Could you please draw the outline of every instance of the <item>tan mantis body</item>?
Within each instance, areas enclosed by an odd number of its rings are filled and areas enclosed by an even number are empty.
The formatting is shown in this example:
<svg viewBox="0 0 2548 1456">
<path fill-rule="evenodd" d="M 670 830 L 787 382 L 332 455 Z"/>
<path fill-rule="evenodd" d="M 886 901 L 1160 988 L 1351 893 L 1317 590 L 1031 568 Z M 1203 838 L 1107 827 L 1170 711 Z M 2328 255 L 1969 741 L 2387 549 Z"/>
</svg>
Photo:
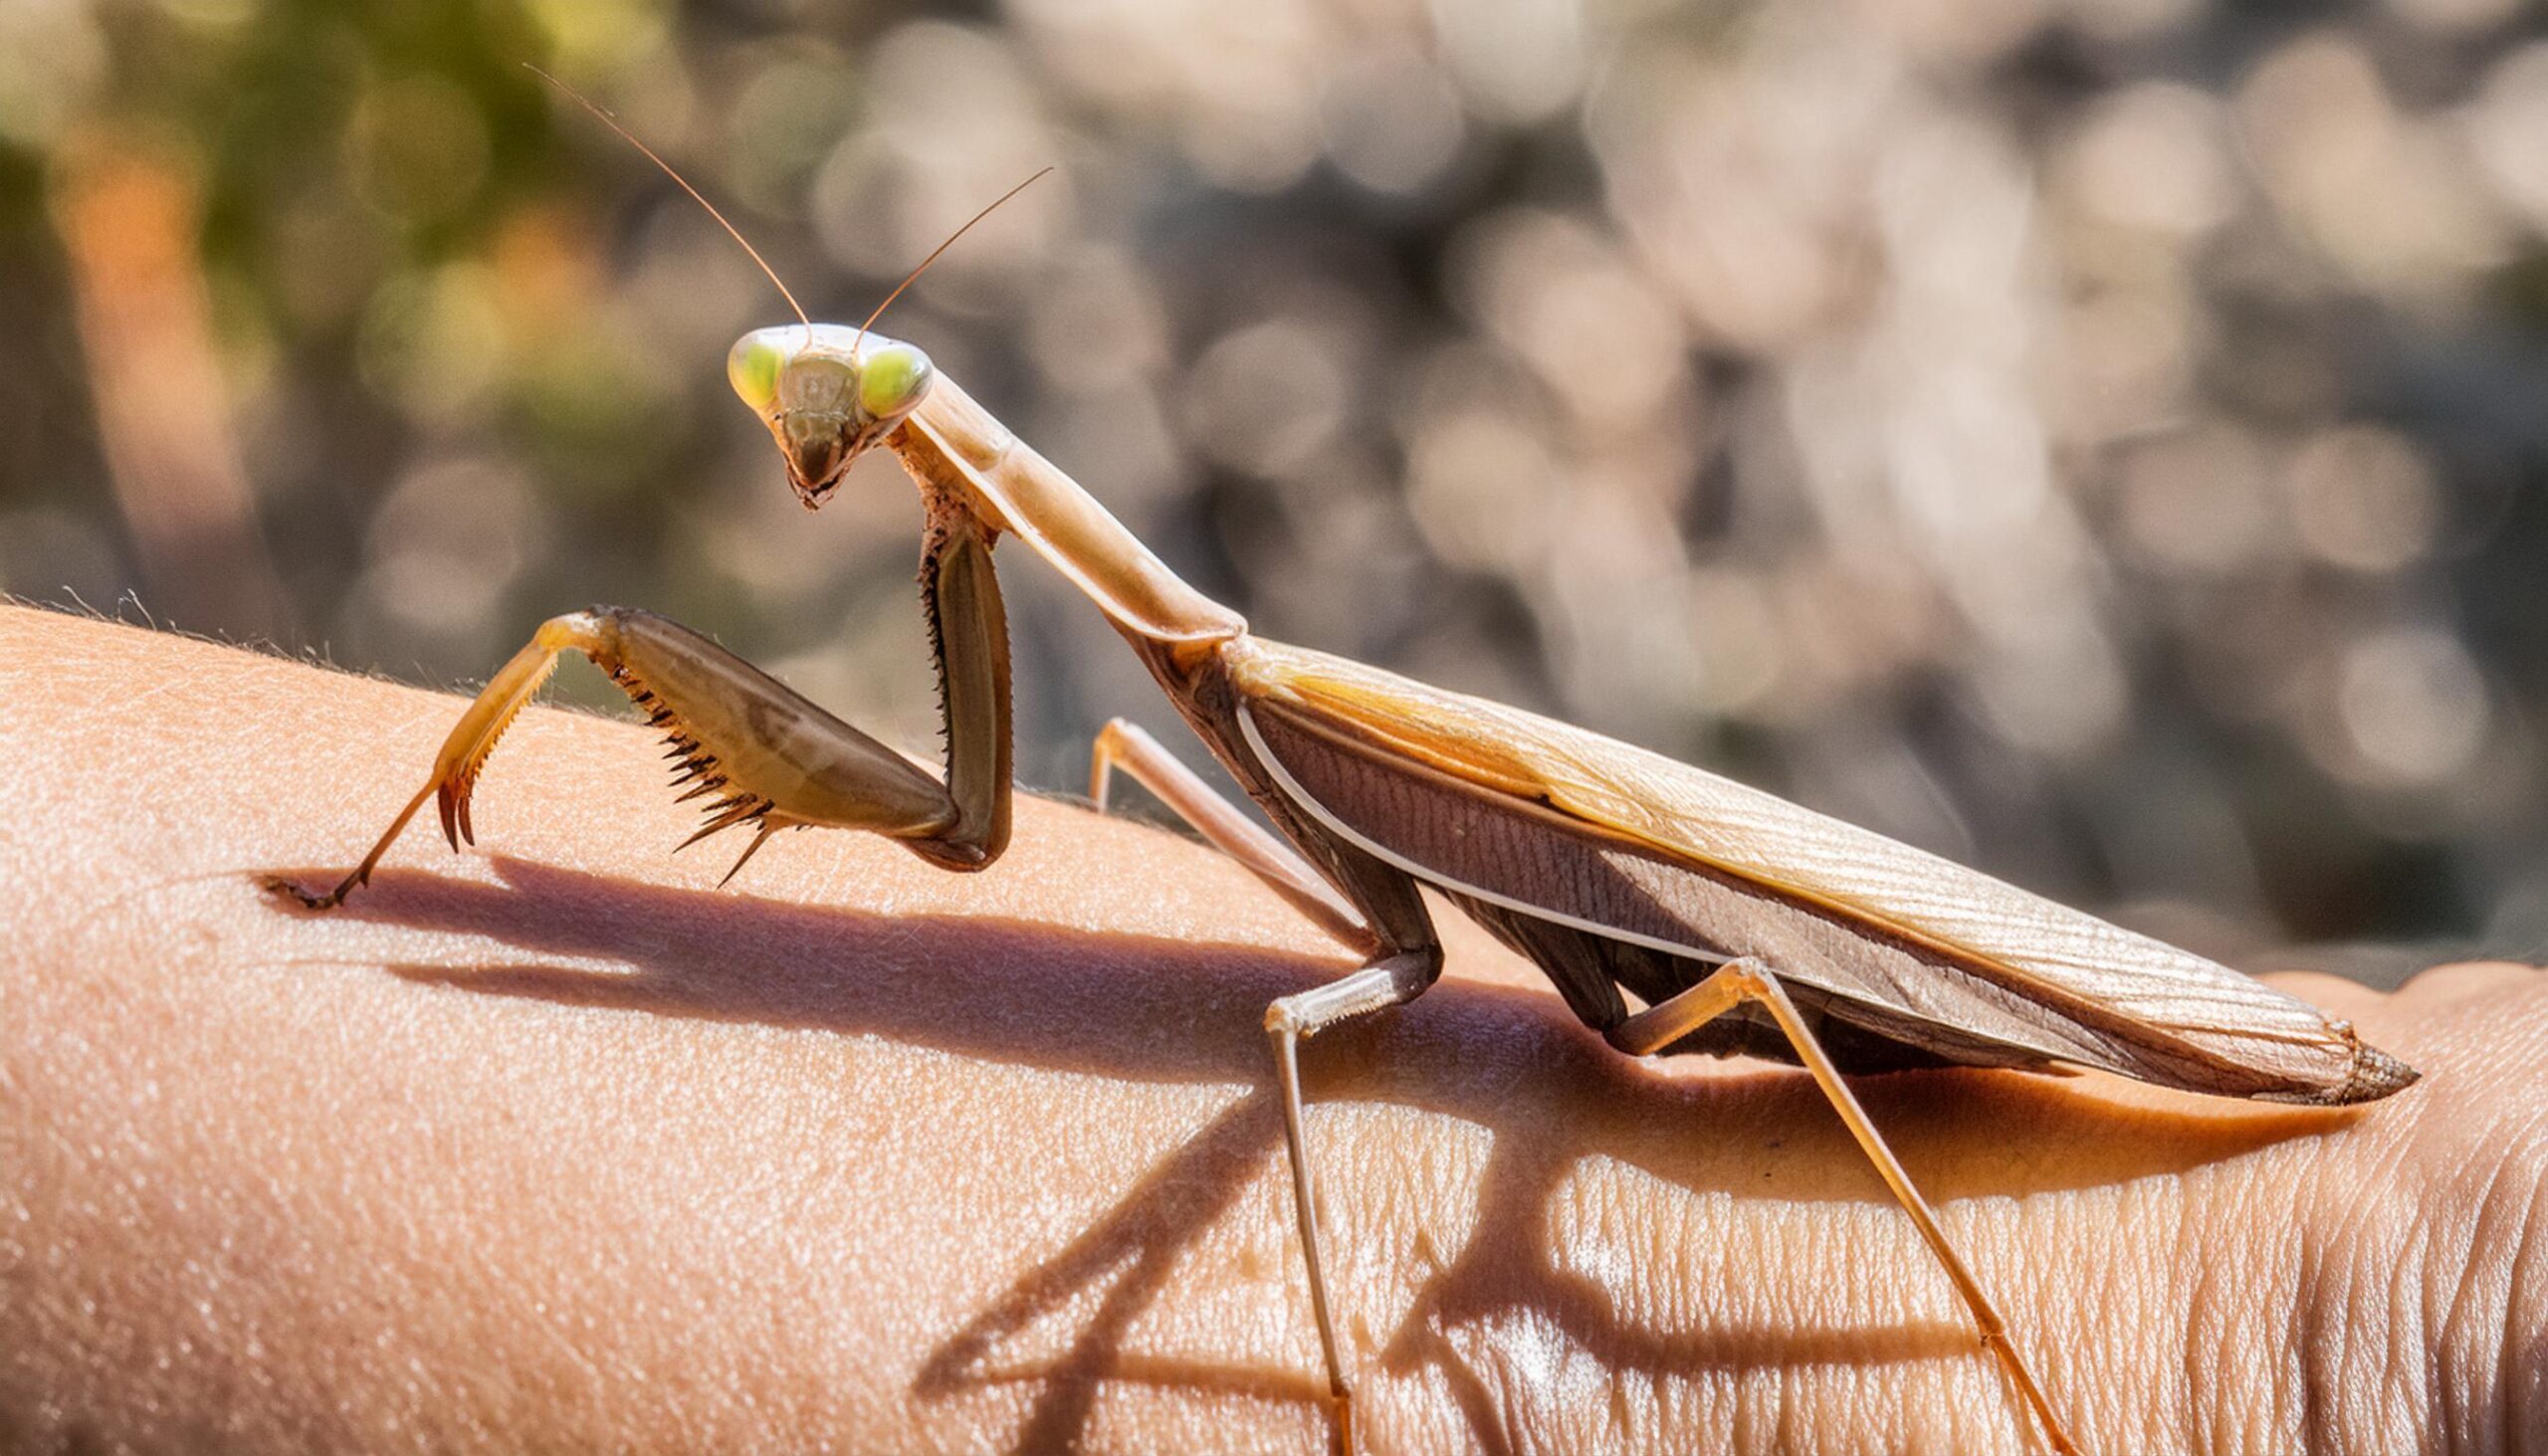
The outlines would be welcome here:
<svg viewBox="0 0 2548 1456">
<path fill-rule="evenodd" d="M 1100 735 L 1092 787 L 1102 802 L 1111 769 L 1127 770 L 1366 960 L 1361 970 L 1268 1007 L 1313 1303 L 1340 1416 L 1350 1412 L 1346 1371 L 1318 1243 L 1317 1199 L 1302 1125 L 1296 1046 L 1326 1025 L 1413 998 L 1436 978 L 1442 955 L 1417 884 L 1430 883 L 1548 972 L 1577 1014 L 1625 1052 L 1752 1052 L 1806 1066 L 1917 1225 L 2057 1448 L 2069 1443 L 1997 1315 L 1840 1076 L 1922 1066 L 2097 1067 L 2195 1092 L 2326 1105 L 2370 1101 L 2409 1085 L 2415 1073 L 2308 1006 L 2230 970 L 1737 784 L 1582 730 L 1249 635 L 1243 619 L 1181 583 L 1088 495 L 945 380 L 936 380 L 904 419 L 852 428 L 894 450 L 920 487 L 928 520 L 921 576 L 944 693 L 949 756 L 942 781 L 690 630 L 643 612 L 603 607 L 553 618 L 492 681 L 447 739 L 431 779 L 359 866 L 318 905 L 333 905 L 362 881 L 427 797 L 438 795 L 454 846 L 467 836 L 475 776 L 504 728 L 570 648 L 593 659 L 666 730 L 691 793 L 716 795 L 707 829 L 754 828 L 745 858 L 780 827 L 841 827 L 883 833 L 951 870 L 987 867 L 1006 844 L 1010 788 L 1007 633 L 990 550 L 999 534 L 1017 535 L 1085 591 L 1142 658 L 1185 719 L 1290 842 L 1268 836 L 1127 724 Z M 818 325 L 797 353 L 835 360 L 907 344 Z M 828 475 L 790 473 L 809 506 L 826 496 L 854 452 L 814 451 Z M 771 424 L 785 446 L 795 419 L 774 403 Z"/>
<path fill-rule="evenodd" d="M 1096 740 L 1091 793 L 1102 806 L 1113 770 L 1129 772 L 1364 961 L 1353 973 L 1268 1006 L 1300 1231 L 1341 1445 L 1352 1446 L 1350 1386 L 1323 1261 L 1297 1064 L 1299 1042 L 1338 1021 L 1411 1000 L 1435 980 L 1443 956 L 1418 885 L 1430 884 L 1547 972 L 1576 1014 L 1626 1054 L 1746 1052 L 1803 1064 L 1921 1232 L 2056 1450 L 2075 1449 L 1996 1313 L 1841 1076 L 1933 1066 L 2092 1067 L 2191 1092 L 2332 1106 L 2378 1099 L 2411 1084 L 2417 1074 L 2317 1011 L 2248 977 L 1766 794 L 1582 729 L 1251 635 L 1243 618 L 1185 585 L 1088 494 L 931 368 L 916 348 L 867 331 L 804 322 L 747 334 L 729 363 L 737 389 L 769 425 L 801 500 L 817 507 L 863 450 L 891 448 L 919 486 L 927 516 L 920 582 L 943 692 L 947 770 L 934 776 L 688 628 L 637 610 L 598 607 L 553 618 L 491 681 L 446 739 L 429 780 L 355 869 L 311 907 L 332 907 L 360 884 L 429 796 L 455 848 L 471 836 L 470 797 L 486 755 L 567 649 L 584 653 L 665 729 L 689 795 L 714 796 L 700 837 L 737 826 L 755 830 L 741 865 L 781 827 L 869 829 L 950 870 L 984 869 L 1006 846 L 1011 788 L 1008 647 L 991 548 L 1003 533 L 1021 539 L 1089 596 L 1142 659 L 1183 718 L 1281 833 L 1271 836 L 1129 724 L 1111 723 Z"/>
</svg>

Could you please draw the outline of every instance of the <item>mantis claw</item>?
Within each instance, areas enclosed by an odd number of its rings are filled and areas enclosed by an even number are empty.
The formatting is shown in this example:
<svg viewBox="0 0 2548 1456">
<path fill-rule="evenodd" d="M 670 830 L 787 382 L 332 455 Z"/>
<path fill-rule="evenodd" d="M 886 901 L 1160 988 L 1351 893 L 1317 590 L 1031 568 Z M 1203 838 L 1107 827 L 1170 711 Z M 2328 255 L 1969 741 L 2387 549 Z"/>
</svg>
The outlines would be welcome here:
<svg viewBox="0 0 2548 1456">
<path fill-rule="evenodd" d="M 760 821 L 760 828 L 765 832 L 774 827 L 784 827 L 784 820 L 773 826 L 765 818 L 775 806 L 770 800 L 748 793 L 739 793 L 710 806 L 707 811 L 711 817 L 705 825 L 675 849 L 676 853 L 724 830 L 747 822 Z M 759 841 L 756 837 L 753 847 L 757 848 Z M 695 795 L 684 795 L 685 800 Z"/>
<path fill-rule="evenodd" d="M 792 827 L 784 821 L 763 820 L 754 836 L 734 865 L 720 881 L 718 888 L 723 889 L 735 878 L 765 842 L 781 828 Z"/>
<path fill-rule="evenodd" d="M 314 895 L 289 876 L 281 874 L 271 874 L 256 877 L 256 882 L 261 890 L 271 897 L 290 901 L 306 911 L 320 911 L 331 909 L 341 902 L 344 886 L 339 886 L 337 892 L 324 895 Z"/>
</svg>

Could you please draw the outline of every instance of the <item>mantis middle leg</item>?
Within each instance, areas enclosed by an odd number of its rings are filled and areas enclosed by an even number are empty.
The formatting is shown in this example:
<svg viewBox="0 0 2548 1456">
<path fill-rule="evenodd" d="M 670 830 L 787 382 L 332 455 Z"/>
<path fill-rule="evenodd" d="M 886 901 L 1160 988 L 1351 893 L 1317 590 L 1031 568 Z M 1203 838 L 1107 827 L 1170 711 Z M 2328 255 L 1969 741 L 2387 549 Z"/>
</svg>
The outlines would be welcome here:
<svg viewBox="0 0 2548 1456">
<path fill-rule="evenodd" d="M 1345 1373 L 1319 1235 L 1319 1205 L 1309 1158 L 1298 1060 L 1299 1042 L 1339 1022 L 1412 1001 L 1437 978 L 1444 958 L 1440 947 L 1431 941 L 1385 954 L 1347 976 L 1269 1004 L 1264 1023 L 1276 1058 L 1299 1226 L 1307 1263 L 1314 1316 L 1319 1330 L 1343 1450 L 1353 1450 L 1351 1388 Z"/>
<path fill-rule="evenodd" d="M 1314 1317 L 1325 1360 L 1340 1450 L 1354 1448 L 1351 1395 L 1323 1254 L 1320 1204 L 1309 1154 L 1299 1063 L 1299 1043 L 1337 1022 L 1410 1001 L 1437 979 L 1443 956 L 1411 880 L 1355 852 L 1340 859 L 1341 881 L 1332 881 L 1176 759 L 1147 731 L 1119 718 L 1106 725 L 1093 745 L 1090 796 L 1103 809 L 1114 771 L 1127 773 L 1310 920 L 1368 960 L 1347 976 L 1270 1003 L 1265 1018 L 1283 1104 L 1287 1150 Z"/>
<path fill-rule="evenodd" d="M 1299 1043 L 1341 1021 L 1405 1003 L 1429 987 L 1438 976 L 1444 957 L 1411 879 L 1355 851 L 1339 851 L 1333 880 L 1252 820 L 1138 727 L 1120 719 L 1109 722 L 1093 745 L 1090 797 L 1103 809 L 1114 770 L 1122 769 L 1333 937 L 1368 958 L 1361 968 L 1333 981 L 1270 1003 L 1264 1021 L 1276 1065 L 1299 1231 L 1304 1249 L 1313 1313 L 1322 1344 L 1341 1451 L 1354 1450 L 1352 1400 L 1323 1254 L 1320 1203 L 1309 1153 L 1299 1060 Z"/>
<path fill-rule="evenodd" d="M 1367 921 L 1295 851 L 1247 817 L 1237 805 L 1180 762 L 1147 730 L 1121 718 L 1110 721 L 1093 741 L 1089 796 L 1101 813 L 1107 808 L 1113 772 L 1120 768 L 1215 846 L 1257 877 L 1288 904 L 1350 949 L 1369 956 L 1379 943 Z"/>
</svg>

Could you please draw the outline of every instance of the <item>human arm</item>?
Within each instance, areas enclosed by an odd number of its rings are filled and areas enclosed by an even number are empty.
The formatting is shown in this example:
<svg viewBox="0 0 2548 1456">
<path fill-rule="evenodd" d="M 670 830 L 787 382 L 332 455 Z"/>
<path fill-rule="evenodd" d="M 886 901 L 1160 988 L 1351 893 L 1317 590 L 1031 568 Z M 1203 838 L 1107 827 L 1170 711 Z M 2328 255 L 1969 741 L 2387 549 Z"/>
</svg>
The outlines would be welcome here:
<svg viewBox="0 0 2548 1456">
<path fill-rule="evenodd" d="M 0 608 L 0 1437 L 261 1450 L 363 1447 L 1310 1450 L 1324 1442 L 1319 1375 L 1258 1021 L 1266 1001 L 1341 970 L 1344 961 L 1240 871 L 1179 838 L 1054 803 L 1022 802 L 1011 856 L 981 876 L 948 876 L 875 839 L 786 834 L 724 893 L 721 842 L 669 857 L 689 827 L 637 729 L 561 712 L 527 716 L 480 788 L 479 850 L 456 858 L 421 832 L 399 846 L 370 891 L 323 919 L 282 907 L 258 877 L 342 868 L 413 789 L 458 705 L 451 699 L 106 623 Z M 1447 982 L 1405 1010 L 1321 1037 L 1306 1056 L 1334 1269 L 1373 1449 L 1991 1448 L 2018 1441 L 2016 1408 L 1916 1237 L 1802 1076 L 1750 1067 L 1646 1066 L 1613 1055 L 1480 936 L 1459 937 Z M 2548 1168 L 2533 1069 L 2548 1038 L 2548 988 L 2529 970 L 2479 966 L 2431 975 L 2391 998 L 2316 977 L 2299 984 L 2428 1075 L 2393 1101 L 2339 1115 L 2211 1102 L 2095 1079 L 1951 1072 L 1865 1080 L 1860 1092 L 2089 1449 L 2408 1449 L 2456 1433 L 2481 1449 L 2540 1437 L 2543 1275 L 2527 1232 Z"/>
</svg>

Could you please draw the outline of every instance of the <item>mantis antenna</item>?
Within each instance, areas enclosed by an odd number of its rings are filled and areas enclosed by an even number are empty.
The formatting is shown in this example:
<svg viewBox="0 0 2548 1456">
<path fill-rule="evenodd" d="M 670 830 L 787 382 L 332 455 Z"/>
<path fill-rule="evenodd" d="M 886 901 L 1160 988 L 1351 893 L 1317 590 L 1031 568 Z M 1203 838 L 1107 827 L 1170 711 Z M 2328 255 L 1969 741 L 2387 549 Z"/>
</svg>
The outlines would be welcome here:
<svg viewBox="0 0 2548 1456">
<path fill-rule="evenodd" d="M 558 78 L 534 64 L 525 62 L 526 68 L 567 96 L 656 165 L 700 205 L 742 247 L 777 289 L 811 336 L 811 319 L 784 282 L 743 234 L 675 168 L 616 119 L 613 114 Z"/>
<path fill-rule="evenodd" d="M 957 228 L 914 269 L 876 308 L 861 324 L 851 352 L 854 358 L 867 332 L 879 316 L 951 247 L 975 225 L 1026 188 L 1055 170 L 1054 166 L 1048 165 L 1011 188 Z"/>
<path fill-rule="evenodd" d="M 790 290 L 751 242 L 711 202 L 663 157 L 616 119 L 612 113 L 552 74 L 528 61 L 524 67 L 564 94 L 657 166 L 701 206 L 739 244 L 778 290 L 810 336 L 813 326 L 809 316 Z M 954 231 L 896 286 L 860 325 L 851 351 L 853 358 L 876 319 L 956 241 L 988 215 L 1057 168 L 1049 164 L 1011 188 Z"/>
</svg>

